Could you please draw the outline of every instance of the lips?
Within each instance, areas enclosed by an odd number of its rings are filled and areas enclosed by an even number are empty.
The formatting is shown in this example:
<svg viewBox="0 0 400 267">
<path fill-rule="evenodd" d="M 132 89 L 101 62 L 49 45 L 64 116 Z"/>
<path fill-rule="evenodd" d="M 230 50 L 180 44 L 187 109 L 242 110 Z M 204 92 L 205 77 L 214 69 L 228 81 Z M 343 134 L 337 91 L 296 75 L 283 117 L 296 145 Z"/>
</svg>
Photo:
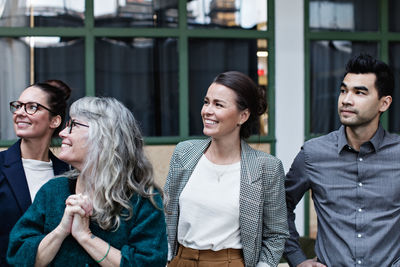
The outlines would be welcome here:
<svg viewBox="0 0 400 267">
<path fill-rule="evenodd" d="M 63 143 L 62 142 L 61 147 L 71 147 L 71 145 L 69 144 Z"/>
<path fill-rule="evenodd" d="M 204 119 L 204 123 L 208 125 L 214 125 L 218 123 L 217 121 L 212 120 L 208 119 Z"/>
<path fill-rule="evenodd" d="M 31 125 L 31 123 L 30 122 L 20 121 L 16 121 L 15 124 L 19 127 L 26 127 Z"/>
<path fill-rule="evenodd" d="M 340 109 L 340 113 L 349 114 L 355 114 L 358 113 L 354 110 L 344 109 Z"/>
</svg>

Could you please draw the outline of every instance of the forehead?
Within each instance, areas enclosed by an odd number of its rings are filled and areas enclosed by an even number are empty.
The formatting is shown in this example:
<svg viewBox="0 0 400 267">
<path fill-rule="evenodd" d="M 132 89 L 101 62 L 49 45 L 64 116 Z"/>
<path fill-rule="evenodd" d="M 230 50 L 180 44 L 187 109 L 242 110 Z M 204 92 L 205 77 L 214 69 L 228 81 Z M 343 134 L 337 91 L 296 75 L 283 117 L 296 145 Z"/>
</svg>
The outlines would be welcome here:
<svg viewBox="0 0 400 267">
<path fill-rule="evenodd" d="M 207 98 L 214 99 L 222 100 L 227 101 L 235 101 L 236 99 L 236 93 L 231 89 L 230 88 L 220 84 L 214 83 L 212 83 L 208 89 L 206 96 Z"/>
<path fill-rule="evenodd" d="M 349 73 L 344 77 L 343 82 L 348 88 L 359 87 L 365 87 L 369 89 L 374 89 L 376 90 L 375 84 L 376 80 L 376 75 L 373 73 L 357 74 L 353 73 Z"/>
<path fill-rule="evenodd" d="M 47 104 L 47 94 L 42 90 L 37 87 L 33 86 L 26 88 L 21 94 L 19 98 L 19 101 L 26 103 L 27 102 L 36 102 L 45 105 Z"/>
</svg>

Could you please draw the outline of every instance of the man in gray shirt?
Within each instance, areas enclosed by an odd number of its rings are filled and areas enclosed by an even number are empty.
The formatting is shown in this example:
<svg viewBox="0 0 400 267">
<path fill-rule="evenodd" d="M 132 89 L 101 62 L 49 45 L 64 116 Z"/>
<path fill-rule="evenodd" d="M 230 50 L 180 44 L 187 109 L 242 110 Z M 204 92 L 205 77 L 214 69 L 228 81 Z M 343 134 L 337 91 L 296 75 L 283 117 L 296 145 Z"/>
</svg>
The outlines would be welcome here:
<svg viewBox="0 0 400 267">
<path fill-rule="evenodd" d="M 387 133 L 380 124 L 380 116 L 391 106 L 394 83 L 393 73 L 386 64 L 367 55 L 363 54 L 352 59 L 347 63 L 345 76 L 340 87 L 340 94 L 338 100 L 338 111 L 342 125 L 338 130 L 306 142 L 295 159 L 286 177 L 286 192 L 290 237 L 287 241 L 284 255 L 291 266 L 369 266 L 400 266 L 400 136 Z M 294 223 L 294 209 L 304 194 L 310 188 L 318 220 L 318 231 L 315 249 L 316 259 L 307 259 L 300 247 L 298 241 L 299 236 Z"/>
</svg>

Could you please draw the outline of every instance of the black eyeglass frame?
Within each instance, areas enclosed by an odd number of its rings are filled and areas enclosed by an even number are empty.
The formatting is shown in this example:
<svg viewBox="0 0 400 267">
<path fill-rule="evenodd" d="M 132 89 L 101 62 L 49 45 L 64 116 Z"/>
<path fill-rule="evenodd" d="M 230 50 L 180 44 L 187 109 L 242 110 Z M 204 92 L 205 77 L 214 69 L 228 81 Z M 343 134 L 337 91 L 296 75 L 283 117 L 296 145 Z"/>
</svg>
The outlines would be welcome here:
<svg viewBox="0 0 400 267">
<path fill-rule="evenodd" d="M 30 115 L 31 115 L 35 114 L 38 110 L 38 108 L 33 112 L 31 113 L 27 111 L 26 105 L 30 104 L 31 105 L 36 105 L 37 107 L 41 107 L 46 110 L 53 114 L 53 115 L 57 115 L 55 112 L 43 105 L 39 103 L 35 102 L 28 102 L 24 103 L 19 101 L 13 101 L 9 103 L 10 107 L 10 112 L 13 114 L 23 106 L 26 113 Z M 15 107 L 15 103 L 21 106 L 19 108 Z M 12 110 L 15 109 L 14 111 Z"/>
<path fill-rule="evenodd" d="M 68 128 L 69 128 L 68 133 L 69 134 L 73 133 L 72 132 L 72 128 L 77 125 L 89 128 L 89 125 L 88 125 L 81 123 L 78 122 L 72 119 L 69 119 L 66 123 L 65 127 Z"/>
</svg>

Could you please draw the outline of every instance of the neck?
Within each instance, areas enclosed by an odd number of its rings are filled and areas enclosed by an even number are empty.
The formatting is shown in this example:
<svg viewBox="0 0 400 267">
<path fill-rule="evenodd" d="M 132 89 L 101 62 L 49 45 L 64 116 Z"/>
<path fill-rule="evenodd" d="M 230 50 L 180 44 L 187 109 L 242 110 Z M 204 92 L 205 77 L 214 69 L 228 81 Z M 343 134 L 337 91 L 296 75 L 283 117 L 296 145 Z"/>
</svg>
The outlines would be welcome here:
<svg viewBox="0 0 400 267">
<path fill-rule="evenodd" d="M 373 137 L 377 130 L 378 129 L 379 121 L 378 122 L 371 125 L 362 126 L 354 127 L 346 126 L 346 132 L 347 140 L 350 146 L 354 148 L 355 150 L 359 151 L 362 144 L 368 141 Z"/>
<path fill-rule="evenodd" d="M 212 162 L 216 164 L 231 164 L 240 161 L 241 155 L 241 151 L 240 138 L 233 140 L 226 139 L 222 140 L 212 139 L 211 143 L 206 152 L 205 153 L 206 157 Z"/>
<path fill-rule="evenodd" d="M 21 150 L 21 154 L 22 158 L 27 159 L 32 159 L 37 160 L 44 161 L 48 162 L 50 159 L 49 160 L 49 155 L 50 139 L 46 139 L 46 141 L 40 140 L 34 140 L 22 139 L 20 148 Z"/>
</svg>

